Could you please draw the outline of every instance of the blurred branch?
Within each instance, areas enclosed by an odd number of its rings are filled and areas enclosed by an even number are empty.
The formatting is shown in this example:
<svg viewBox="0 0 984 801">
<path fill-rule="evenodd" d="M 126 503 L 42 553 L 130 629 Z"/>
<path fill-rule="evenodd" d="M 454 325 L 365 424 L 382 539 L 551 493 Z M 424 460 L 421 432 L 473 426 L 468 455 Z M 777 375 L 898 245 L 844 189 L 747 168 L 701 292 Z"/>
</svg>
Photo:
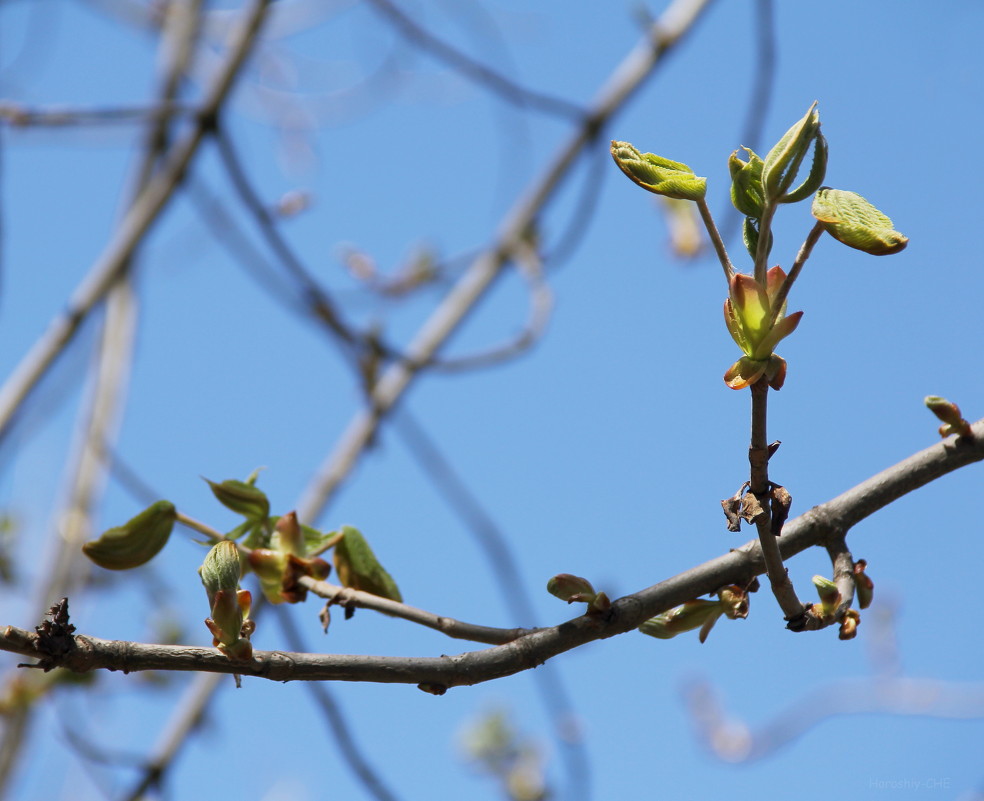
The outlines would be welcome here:
<svg viewBox="0 0 984 801">
<path fill-rule="evenodd" d="M 756 0 L 752 28 L 756 37 L 756 60 L 753 85 L 748 103 L 745 122 L 740 135 L 740 144 L 754 150 L 759 147 L 775 84 L 777 59 L 774 0 Z M 730 240 L 736 235 L 742 216 L 729 201 L 720 217 L 722 221 L 721 229 L 724 240 Z"/>
<path fill-rule="evenodd" d="M 10 626 L 0 629 L 0 649 L 38 659 L 37 667 L 63 666 L 81 672 L 95 669 L 196 671 L 249 675 L 276 681 L 303 680 L 368 681 L 382 683 L 413 683 L 437 695 L 454 686 L 471 685 L 511 675 L 535 667 L 557 655 L 590 642 L 631 631 L 651 617 L 729 584 L 743 584 L 766 569 L 758 539 L 647 588 L 614 601 L 607 615 L 583 615 L 556 626 L 533 630 L 505 644 L 453 656 L 423 657 L 331 655 L 255 651 L 252 661 L 236 662 L 215 649 L 180 646 L 149 645 L 76 636 L 70 639 L 73 645 L 53 653 L 45 648 L 39 635 Z M 779 543 L 784 560 L 837 536 L 871 514 L 912 491 L 956 469 L 984 459 L 984 419 L 972 425 L 973 437 L 951 438 L 935 444 L 872 477 L 826 503 L 816 506 L 785 525 Z"/>
<path fill-rule="evenodd" d="M 93 514 L 101 499 L 109 467 L 107 451 L 115 441 L 125 402 L 137 326 L 137 304 L 130 278 L 131 254 L 121 262 L 106 291 L 106 312 L 93 379 L 91 407 L 80 413 L 81 448 L 77 461 L 70 468 L 68 500 L 59 518 L 61 522 L 53 541 L 54 551 L 41 575 L 36 606 L 42 611 L 56 598 L 71 594 L 84 585 L 90 574 L 91 565 L 83 556 L 80 545 L 91 535 Z M 162 75 L 158 96 L 165 106 L 170 105 L 176 96 L 197 40 L 203 0 L 186 0 L 175 5 L 162 34 L 159 50 Z M 133 186 L 131 203 L 136 204 L 151 180 L 159 160 L 166 151 L 170 119 L 165 116 L 157 119 L 147 132 L 142 157 Z M 23 731 L 13 738 L 5 735 L 0 745 L 0 794 L 4 789 L 26 739 Z M 32 707 L 26 704 L 16 712 L 25 719 L 23 729 L 32 713 Z"/>
<path fill-rule="evenodd" d="M 313 317 L 321 322 L 342 342 L 355 348 L 357 356 L 377 355 L 388 360 L 403 362 L 411 369 L 433 368 L 442 372 L 454 372 L 479 368 L 507 361 L 524 352 L 539 339 L 545 328 L 552 306 L 552 294 L 544 281 L 542 267 L 534 243 L 526 240 L 517 244 L 513 259 L 530 287 L 531 307 L 528 322 L 522 331 L 511 341 L 483 352 L 449 359 L 432 358 L 428 363 L 415 362 L 373 333 L 353 330 L 343 320 L 336 304 L 329 293 L 313 276 L 281 233 L 274 215 L 255 190 L 227 132 L 220 126 L 215 133 L 219 154 L 238 196 L 254 220 L 264 239 L 300 290 L 304 304 Z M 255 254 L 246 255 L 249 244 L 238 235 L 234 241 L 223 241 L 240 254 L 269 287 L 269 282 L 255 268 L 262 262 Z M 233 230 L 227 215 L 221 220 L 214 220 L 215 210 L 213 206 L 211 217 L 214 225 L 222 224 L 223 234 L 227 237 Z M 282 296 L 279 287 L 273 290 Z"/>
<path fill-rule="evenodd" d="M 530 90 L 523 87 L 444 42 L 419 25 L 395 4 L 389 0 L 368 0 L 369 5 L 387 19 L 409 41 L 422 50 L 448 65 L 458 73 L 508 102 L 521 107 L 575 120 L 583 120 L 587 115 L 587 111 L 579 106 L 566 100 Z"/>
<path fill-rule="evenodd" d="M 125 124 L 155 122 L 172 119 L 177 116 L 190 116 L 195 110 L 194 106 L 175 101 L 159 103 L 149 107 L 63 108 L 56 107 L 42 108 L 34 108 L 10 101 L 0 101 L 0 122 L 5 122 L 12 128 L 41 127 L 62 127 L 66 128 L 87 125 Z"/>
<path fill-rule="evenodd" d="M 646 37 L 619 65 L 592 105 L 589 115 L 567 143 L 561 147 L 540 178 L 536 179 L 503 220 L 496 240 L 490 248 L 480 254 L 425 323 L 406 350 L 407 360 L 390 366 L 376 383 L 371 394 L 369 407 L 357 413 L 307 488 L 298 507 L 299 516 L 306 520 L 315 520 L 350 473 L 375 434 L 381 420 L 398 401 L 414 379 L 418 365 L 428 363 L 465 319 L 499 275 L 511 256 L 535 227 L 536 219 L 567 176 L 582 151 L 597 138 L 602 127 L 640 87 L 666 52 L 672 49 L 693 26 L 710 0 L 675 0 L 650 30 Z"/>
<path fill-rule="evenodd" d="M 746 763 L 770 756 L 828 718 L 845 715 L 869 714 L 873 713 L 955 719 L 975 719 L 984 717 L 984 682 L 951 682 L 928 679 L 893 677 L 875 677 L 831 682 L 813 691 L 755 731 L 743 722 L 726 716 L 709 685 L 703 681 L 689 688 L 686 694 L 699 739 L 714 755 L 727 762 Z"/>
<path fill-rule="evenodd" d="M 513 620 L 530 624 L 535 620 L 534 604 L 527 589 L 517 560 L 504 533 L 474 495 L 459 477 L 456 471 L 423 428 L 404 410 L 396 419 L 394 425 L 420 467 L 449 506 L 463 521 L 484 552 Z M 571 722 L 575 717 L 574 704 L 552 664 L 533 672 L 533 678 L 546 712 L 553 726 L 555 739 L 560 747 L 567 768 L 570 797 L 590 798 L 590 760 L 582 738 L 570 736 Z"/>
<path fill-rule="evenodd" d="M 204 136 L 210 129 L 256 39 L 271 0 L 251 0 L 242 15 L 240 24 L 230 42 L 227 59 L 206 92 L 196 114 L 197 124 L 169 150 L 159 171 L 140 193 L 120 223 L 114 236 L 69 300 L 66 311 L 55 318 L 0 388 L 0 440 L 6 434 L 17 410 L 74 336 L 81 324 L 106 294 L 132 254 L 173 195 L 190 165 Z"/>
<path fill-rule="evenodd" d="M 344 760 L 370 796 L 380 801 L 397 801 L 397 797 L 392 793 L 369 763 L 355 742 L 353 734 L 333 695 L 326 685 L 312 682 L 305 685 L 320 710 Z M 278 620 L 290 647 L 296 650 L 305 650 L 303 638 L 296 626 L 289 609 L 279 606 L 276 610 Z"/>
</svg>

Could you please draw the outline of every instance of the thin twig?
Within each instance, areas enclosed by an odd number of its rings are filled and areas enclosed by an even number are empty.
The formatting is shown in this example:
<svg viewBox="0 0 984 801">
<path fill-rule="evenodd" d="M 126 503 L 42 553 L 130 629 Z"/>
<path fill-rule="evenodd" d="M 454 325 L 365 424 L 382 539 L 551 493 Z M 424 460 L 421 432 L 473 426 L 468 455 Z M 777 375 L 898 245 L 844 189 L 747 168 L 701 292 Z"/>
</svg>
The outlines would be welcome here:
<svg viewBox="0 0 984 801">
<path fill-rule="evenodd" d="M 811 254 L 813 248 L 825 230 L 821 222 L 816 222 L 801 246 L 786 278 L 781 285 L 773 301 L 771 325 L 775 325 L 778 321 L 791 288 L 801 272 L 803 266 Z"/>
<path fill-rule="evenodd" d="M 718 230 L 705 199 L 701 198 L 696 203 L 705 227 L 716 253 L 723 268 L 726 280 L 730 284 L 731 277 L 735 274 L 735 269 L 727 253 L 725 244 Z"/>
</svg>

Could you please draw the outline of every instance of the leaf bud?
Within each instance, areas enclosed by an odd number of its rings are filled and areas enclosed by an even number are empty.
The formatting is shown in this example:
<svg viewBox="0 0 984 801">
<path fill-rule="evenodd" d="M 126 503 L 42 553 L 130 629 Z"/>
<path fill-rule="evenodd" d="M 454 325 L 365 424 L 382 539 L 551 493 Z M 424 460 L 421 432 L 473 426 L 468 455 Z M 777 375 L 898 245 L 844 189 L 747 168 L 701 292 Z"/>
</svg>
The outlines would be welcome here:
<svg viewBox="0 0 984 801">
<path fill-rule="evenodd" d="M 853 569 L 856 595 L 861 609 L 865 609 L 869 607 L 873 598 L 873 583 L 870 577 L 866 573 L 867 562 L 863 559 L 859 559 L 854 565 Z"/>
<path fill-rule="evenodd" d="M 854 638 L 857 632 L 857 628 L 860 623 L 860 615 L 855 609 L 848 609 L 845 613 L 840 626 L 839 635 L 839 639 L 844 640 L 849 640 Z"/>
<path fill-rule="evenodd" d="M 547 591 L 556 597 L 569 603 L 578 602 L 592 603 L 595 599 L 596 593 L 591 583 L 585 578 L 566 573 L 553 576 L 547 583 Z"/>
<path fill-rule="evenodd" d="M 939 434 L 944 438 L 952 434 L 964 437 L 971 438 L 973 434 L 970 423 L 962 417 L 959 407 L 955 404 L 939 396 L 927 396 L 923 402 L 943 424 L 938 429 Z"/>
</svg>

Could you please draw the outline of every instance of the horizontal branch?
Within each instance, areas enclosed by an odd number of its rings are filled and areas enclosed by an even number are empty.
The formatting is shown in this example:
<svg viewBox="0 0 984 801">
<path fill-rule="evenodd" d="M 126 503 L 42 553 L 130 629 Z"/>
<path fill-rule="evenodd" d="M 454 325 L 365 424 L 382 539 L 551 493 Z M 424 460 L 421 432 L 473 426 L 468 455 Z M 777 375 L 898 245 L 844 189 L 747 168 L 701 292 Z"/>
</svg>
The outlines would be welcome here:
<svg viewBox="0 0 984 801">
<path fill-rule="evenodd" d="M 606 617 L 583 615 L 553 627 L 532 630 L 511 641 L 487 649 L 450 656 L 418 657 L 307 654 L 255 651 L 252 660 L 236 663 L 213 648 L 143 644 L 66 635 L 55 649 L 42 645 L 43 636 L 9 626 L 0 631 L 0 649 L 35 658 L 46 668 L 61 666 L 77 671 L 100 669 L 131 671 L 148 670 L 202 671 L 256 676 L 276 681 L 325 680 L 417 684 L 429 692 L 441 693 L 451 686 L 470 685 L 511 675 L 537 666 L 554 656 L 584 644 L 630 631 L 652 616 L 728 584 L 743 583 L 766 570 L 758 539 L 634 594 L 616 600 Z M 851 526 L 907 493 L 965 465 L 984 459 L 984 419 L 973 424 L 973 439 L 951 437 L 912 456 L 786 524 L 779 542 L 785 560 L 812 546 L 825 545 L 830 538 L 841 538 Z"/>
</svg>

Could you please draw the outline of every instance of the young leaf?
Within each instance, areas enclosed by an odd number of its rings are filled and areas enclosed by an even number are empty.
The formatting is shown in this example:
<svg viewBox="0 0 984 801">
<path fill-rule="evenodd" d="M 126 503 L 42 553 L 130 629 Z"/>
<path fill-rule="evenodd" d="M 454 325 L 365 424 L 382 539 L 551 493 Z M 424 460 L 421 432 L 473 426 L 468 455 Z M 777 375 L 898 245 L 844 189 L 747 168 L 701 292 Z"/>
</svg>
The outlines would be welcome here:
<svg viewBox="0 0 984 801">
<path fill-rule="evenodd" d="M 834 238 L 846 245 L 873 255 L 889 255 L 899 252 L 905 248 L 908 242 L 906 237 L 894 229 L 891 219 L 861 196 L 853 192 L 823 187 L 817 194 L 812 205 L 812 214 Z"/>
<path fill-rule="evenodd" d="M 689 166 L 649 153 L 642 153 L 628 142 L 611 141 L 611 153 L 617 165 L 633 182 L 653 193 L 672 198 L 695 201 L 703 199 L 706 193 L 706 179 L 695 176 L 694 172 Z"/>
<path fill-rule="evenodd" d="M 734 151 L 729 158 L 728 164 L 732 180 L 731 193 L 732 202 L 736 209 L 748 217 L 757 219 L 762 216 L 764 207 L 764 195 L 762 187 L 762 175 L 763 161 L 755 152 L 748 148 L 742 148 L 748 154 L 748 161 L 743 161 L 738 155 L 738 150 Z"/>
<path fill-rule="evenodd" d="M 339 579 L 343 585 L 397 601 L 402 602 L 402 597 L 396 583 L 379 562 L 362 534 L 352 526 L 343 526 L 341 530 L 344 535 L 334 548 L 334 563 Z"/>
<path fill-rule="evenodd" d="M 820 132 L 820 122 L 815 101 L 808 110 L 805 116 L 790 128 L 766 156 L 762 169 L 762 186 L 766 200 L 773 203 L 790 202 L 807 197 L 819 188 L 825 173 L 827 152 L 826 143 Z M 814 145 L 814 156 L 810 174 L 801 186 L 787 195 L 796 178 L 803 160 L 810 149 Z"/>
<path fill-rule="evenodd" d="M 266 494 L 250 483 L 236 480 L 228 480 L 218 483 L 205 479 L 217 500 L 229 509 L 251 520 L 259 520 L 267 517 L 269 513 L 269 501 Z"/>
<path fill-rule="evenodd" d="M 155 503 L 120 527 L 112 528 L 103 533 L 98 539 L 84 544 L 81 549 L 92 562 L 106 569 L 119 570 L 135 568 L 150 561 L 167 543 L 177 515 L 174 505 L 167 501 L 163 500 Z"/>
</svg>

